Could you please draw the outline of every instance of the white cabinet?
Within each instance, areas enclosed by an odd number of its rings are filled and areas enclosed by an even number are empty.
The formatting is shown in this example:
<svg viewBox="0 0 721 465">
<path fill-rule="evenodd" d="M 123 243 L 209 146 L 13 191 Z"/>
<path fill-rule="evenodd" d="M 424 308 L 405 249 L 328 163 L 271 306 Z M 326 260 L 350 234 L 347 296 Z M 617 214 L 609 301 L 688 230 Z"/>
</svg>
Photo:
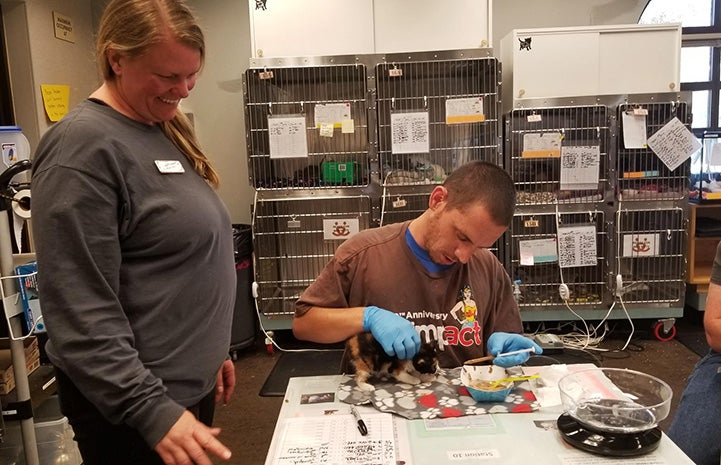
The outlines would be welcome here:
<svg viewBox="0 0 721 465">
<path fill-rule="evenodd" d="M 249 0 L 252 57 L 320 56 L 445 50 L 475 48 L 491 47 L 490 0 L 381 0 L 268 0 L 265 4 L 260 0 Z"/>
<path fill-rule="evenodd" d="M 681 26 L 677 24 L 658 25 L 625 25 L 513 30 L 501 40 L 501 60 L 503 64 L 503 98 L 505 110 L 521 106 L 525 100 L 564 97 L 675 92 L 680 90 L 680 70 Z"/>
</svg>

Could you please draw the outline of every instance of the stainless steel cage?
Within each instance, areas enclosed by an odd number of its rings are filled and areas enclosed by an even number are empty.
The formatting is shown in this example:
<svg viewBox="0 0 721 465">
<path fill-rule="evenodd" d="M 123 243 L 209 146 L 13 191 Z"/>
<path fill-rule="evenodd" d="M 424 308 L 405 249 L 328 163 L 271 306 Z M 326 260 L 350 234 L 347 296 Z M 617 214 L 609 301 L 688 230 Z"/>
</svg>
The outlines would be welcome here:
<svg viewBox="0 0 721 465">
<path fill-rule="evenodd" d="M 518 109 L 512 110 L 506 120 L 506 143 L 508 167 L 516 185 L 518 205 L 568 204 L 602 202 L 609 187 L 608 181 L 609 165 L 609 124 L 607 107 L 602 105 L 577 106 Z"/>
<path fill-rule="evenodd" d="M 405 62 L 393 61 L 387 57 L 388 62 L 377 64 L 374 71 L 376 87 L 378 150 L 381 173 L 381 184 L 386 185 L 420 185 L 441 183 L 456 167 L 473 160 L 485 160 L 498 165 L 502 163 L 500 146 L 499 117 L 500 66 L 496 58 L 467 58 L 418 60 Z"/>
<path fill-rule="evenodd" d="M 367 195 L 308 198 L 260 199 L 255 204 L 253 225 L 255 272 L 258 289 L 257 304 L 260 312 L 268 318 L 293 316 L 295 302 L 305 288 L 312 283 L 332 257 L 338 245 L 351 234 L 370 227 L 370 200 Z"/>
<path fill-rule="evenodd" d="M 641 304 L 645 307 L 679 305 L 683 306 L 685 295 L 685 254 L 687 237 L 686 228 L 686 210 L 680 206 L 666 205 L 628 209 L 624 201 L 616 212 L 615 231 L 615 259 L 616 281 L 614 285 L 614 293 L 625 303 Z"/>
<path fill-rule="evenodd" d="M 680 101 L 660 102 L 638 102 L 620 103 L 616 110 L 619 132 L 617 147 L 617 182 L 616 195 L 619 200 L 630 201 L 681 200 L 687 198 L 687 189 L 690 170 L 690 162 L 686 161 L 674 169 L 670 169 L 643 141 L 654 134 L 675 117 L 690 130 L 691 116 L 688 103 Z M 629 142 L 630 137 L 624 125 L 631 121 L 627 119 L 630 115 L 641 118 L 641 124 L 645 125 L 646 138 L 642 133 L 639 144 Z"/>
<path fill-rule="evenodd" d="M 608 230 L 605 211 L 591 208 L 585 211 L 570 211 L 520 212 L 515 214 L 508 234 L 510 238 L 508 270 L 513 282 L 516 299 L 522 311 L 558 309 L 565 304 L 581 309 L 598 308 L 610 301 L 608 291 Z M 561 285 L 567 286 L 569 292 L 566 299 L 562 299 Z"/>
<path fill-rule="evenodd" d="M 259 190 L 280 190 L 298 188 L 334 188 L 340 186 L 360 186 L 369 184 L 369 160 L 367 70 L 364 64 L 338 64 L 318 66 L 249 68 L 244 74 L 249 171 L 252 185 Z M 287 136 L 274 147 L 273 143 L 275 136 Z M 293 133 L 296 138 L 286 137 Z M 304 134 L 292 132 L 301 130 Z"/>
</svg>

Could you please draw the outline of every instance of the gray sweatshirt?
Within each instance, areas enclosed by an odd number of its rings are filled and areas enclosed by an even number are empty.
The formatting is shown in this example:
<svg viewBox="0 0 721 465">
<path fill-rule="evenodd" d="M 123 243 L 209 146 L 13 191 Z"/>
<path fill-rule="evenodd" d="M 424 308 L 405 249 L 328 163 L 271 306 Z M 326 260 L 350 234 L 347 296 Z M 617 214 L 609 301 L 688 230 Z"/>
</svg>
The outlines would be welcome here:
<svg viewBox="0 0 721 465">
<path fill-rule="evenodd" d="M 111 423 L 124 423 L 138 430 L 151 447 L 159 442 L 187 406 L 193 405 L 214 389 L 217 373 L 228 353 L 235 292 L 235 278 L 231 226 L 227 210 L 213 190 L 158 128 L 131 120 L 100 102 L 85 100 L 45 133 L 35 155 L 31 188 L 34 242 L 37 251 L 39 298 L 49 337 L 47 352 L 52 363 L 62 370 Z M 183 173 L 168 172 L 182 166 Z"/>
</svg>

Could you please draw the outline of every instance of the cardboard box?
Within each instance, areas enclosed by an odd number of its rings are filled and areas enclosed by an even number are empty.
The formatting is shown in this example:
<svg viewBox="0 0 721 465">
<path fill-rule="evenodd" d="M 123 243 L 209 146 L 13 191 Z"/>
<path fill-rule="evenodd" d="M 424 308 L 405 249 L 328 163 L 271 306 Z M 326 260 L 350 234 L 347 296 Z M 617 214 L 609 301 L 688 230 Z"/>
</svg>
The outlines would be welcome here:
<svg viewBox="0 0 721 465">
<path fill-rule="evenodd" d="M 0 395 L 4 395 L 9 393 L 15 388 L 15 381 L 14 372 L 12 364 L 12 358 L 9 339 L 5 338 L 0 338 Z M 25 353 L 26 369 L 29 375 L 40 367 L 39 353 L 39 347 L 36 337 L 31 337 L 24 340 L 24 349 Z"/>
</svg>

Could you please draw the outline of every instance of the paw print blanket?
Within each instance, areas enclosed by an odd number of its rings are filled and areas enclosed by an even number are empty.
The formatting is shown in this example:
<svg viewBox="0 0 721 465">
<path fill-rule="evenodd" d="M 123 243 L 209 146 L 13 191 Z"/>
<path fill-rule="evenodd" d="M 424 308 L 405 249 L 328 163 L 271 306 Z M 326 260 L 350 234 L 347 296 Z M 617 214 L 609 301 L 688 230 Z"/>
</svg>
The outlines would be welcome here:
<svg viewBox="0 0 721 465">
<path fill-rule="evenodd" d="M 409 419 L 442 418 L 494 413 L 525 413 L 538 410 L 539 405 L 527 381 L 516 382 L 514 387 L 504 401 L 479 403 L 474 400 L 460 380 L 460 368 L 440 369 L 435 381 L 414 385 L 397 383 L 394 379 L 380 379 L 374 378 L 370 380 L 376 390 L 368 392 L 358 389 L 354 377 L 338 385 L 337 398 L 346 403 L 358 405 L 371 404 L 380 411 L 394 413 Z"/>
</svg>

